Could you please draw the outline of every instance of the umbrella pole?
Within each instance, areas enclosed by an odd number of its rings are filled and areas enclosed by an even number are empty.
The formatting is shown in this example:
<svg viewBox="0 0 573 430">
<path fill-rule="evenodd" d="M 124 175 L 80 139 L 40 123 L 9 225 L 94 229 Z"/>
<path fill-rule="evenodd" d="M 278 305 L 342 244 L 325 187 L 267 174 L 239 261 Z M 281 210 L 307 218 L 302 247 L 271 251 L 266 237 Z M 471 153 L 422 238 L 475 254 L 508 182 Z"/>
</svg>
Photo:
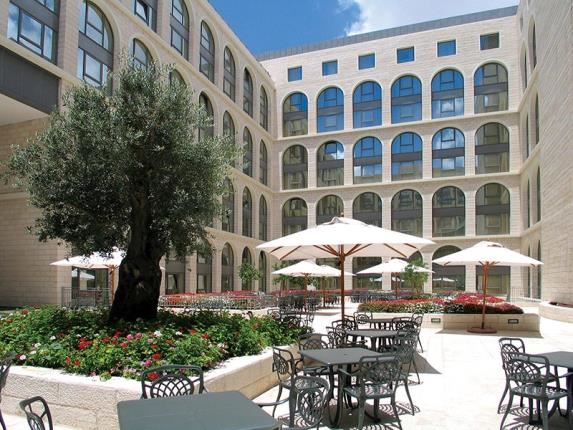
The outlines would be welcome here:
<svg viewBox="0 0 573 430">
<path fill-rule="evenodd" d="M 340 279 L 341 301 L 341 319 L 343 319 L 344 321 L 345 315 L 345 296 L 344 275 L 344 267 L 345 257 L 343 253 L 342 252 L 339 256 L 340 274 Z"/>
<path fill-rule="evenodd" d="M 482 317 L 481 328 L 484 329 L 485 327 L 485 320 L 486 302 L 486 298 L 488 282 L 489 268 L 490 268 L 489 264 L 485 264 L 483 267 L 483 277 L 482 284 L 483 282 L 482 288 L 483 292 L 482 311 Z"/>
</svg>

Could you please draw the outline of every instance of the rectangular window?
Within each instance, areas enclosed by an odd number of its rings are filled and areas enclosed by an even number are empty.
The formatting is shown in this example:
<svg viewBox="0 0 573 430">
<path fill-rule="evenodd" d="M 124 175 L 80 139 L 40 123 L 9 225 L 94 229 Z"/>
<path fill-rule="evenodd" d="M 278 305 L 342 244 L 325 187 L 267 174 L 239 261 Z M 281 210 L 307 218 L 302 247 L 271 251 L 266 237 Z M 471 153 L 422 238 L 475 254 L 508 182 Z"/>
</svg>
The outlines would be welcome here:
<svg viewBox="0 0 573 430">
<path fill-rule="evenodd" d="M 302 68 L 300 65 L 299 67 L 295 67 L 291 68 L 288 69 L 288 81 L 290 82 L 295 81 L 302 80 Z"/>
<path fill-rule="evenodd" d="M 154 9 L 151 4 L 148 3 L 144 0 L 134 0 L 134 11 L 135 15 L 139 17 L 151 28 L 155 31 L 156 25 L 156 20 L 155 13 Z"/>
<path fill-rule="evenodd" d="M 437 53 L 438 57 L 448 56 L 457 54 L 456 53 L 456 40 L 448 40 L 450 41 L 446 41 L 438 42 L 437 47 Z"/>
<path fill-rule="evenodd" d="M 397 63 L 402 63 L 414 61 L 415 56 L 414 51 L 414 47 L 410 47 L 408 48 L 402 48 L 397 50 Z"/>
<path fill-rule="evenodd" d="M 338 69 L 338 65 L 337 60 L 333 60 L 335 61 L 322 62 L 322 75 L 325 76 L 330 75 L 337 74 Z"/>
<path fill-rule="evenodd" d="M 482 35 L 480 37 L 480 48 L 481 50 L 485 50 L 499 48 L 499 33 L 494 33 L 490 34 Z"/>
<path fill-rule="evenodd" d="M 375 67 L 375 54 L 365 54 L 367 55 L 363 55 L 359 56 L 358 61 L 358 66 L 359 70 L 373 68 Z"/>
<path fill-rule="evenodd" d="M 55 62 L 56 52 L 56 44 L 57 36 L 54 30 L 22 9 L 18 8 L 14 3 L 9 3 L 8 16 L 9 14 L 7 35 L 11 39 L 35 53 L 43 57 L 52 62 Z"/>
</svg>

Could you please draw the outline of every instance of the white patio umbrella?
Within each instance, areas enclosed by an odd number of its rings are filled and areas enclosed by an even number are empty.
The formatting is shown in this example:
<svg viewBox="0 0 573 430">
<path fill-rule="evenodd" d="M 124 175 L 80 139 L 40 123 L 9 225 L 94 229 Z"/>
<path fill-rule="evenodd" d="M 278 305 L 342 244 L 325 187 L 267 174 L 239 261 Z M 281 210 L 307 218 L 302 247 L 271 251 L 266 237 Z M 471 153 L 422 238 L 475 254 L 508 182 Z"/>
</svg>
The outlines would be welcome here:
<svg viewBox="0 0 573 430">
<path fill-rule="evenodd" d="M 355 257 L 371 257 L 376 256 L 406 258 L 423 246 L 434 243 L 429 240 L 369 225 L 357 220 L 335 216 L 331 221 L 257 246 L 257 248 L 265 250 L 281 260 L 316 258 L 338 258 L 340 268 L 344 267 L 345 259 L 350 256 Z M 340 277 L 341 299 L 341 312 L 344 319 L 344 276 L 341 270 Z"/>
<path fill-rule="evenodd" d="M 319 265 L 310 260 L 305 260 L 272 272 L 272 274 L 279 275 L 286 275 L 296 277 L 304 277 L 304 289 L 307 290 L 308 286 L 308 277 L 314 276 L 315 277 L 340 277 L 340 270 L 326 265 Z M 353 275 L 348 273 L 345 272 L 346 275 Z"/>
<path fill-rule="evenodd" d="M 393 274 L 405 272 L 409 262 L 401 259 L 393 258 L 388 261 L 366 269 L 359 272 L 356 274 L 378 274 L 389 273 Z M 413 266 L 413 270 L 416 272 L 427 273 L 432 273 L 434 272 L 423 267 L 417 266 Z M 398 283 L 395 283 L 395 295 L 398 299 Z"/>
<path fill-rule="evenodd" d="M 489 269 L 493 266 L 537 266 L 543 263 L 530 257 L 525 256 L 519 253 L 506 248 L 500 244 L 494 242 L 482 241 L 473 246 L 437 259 L 432 262 L 442 265 L 481 265 L 483 272 L 483 279 L 482 284 L 483 294 L 481 327 L 472 327 L 467 331 L 478 333 L 496 333 L 495 329 L 485 327 L 485 320 L 486 298 L 488 282 Z"/>
<path fill-rule="evenodd" d="M 76 269 L 71 271 L 71 273 L 70 273 L 72 278 L 75 276 L 79 278 L 79 279 L 90 280 L 96 279 L 95 278 L 95 276 L 85 272 L 78 268 Z"/>
</svg>

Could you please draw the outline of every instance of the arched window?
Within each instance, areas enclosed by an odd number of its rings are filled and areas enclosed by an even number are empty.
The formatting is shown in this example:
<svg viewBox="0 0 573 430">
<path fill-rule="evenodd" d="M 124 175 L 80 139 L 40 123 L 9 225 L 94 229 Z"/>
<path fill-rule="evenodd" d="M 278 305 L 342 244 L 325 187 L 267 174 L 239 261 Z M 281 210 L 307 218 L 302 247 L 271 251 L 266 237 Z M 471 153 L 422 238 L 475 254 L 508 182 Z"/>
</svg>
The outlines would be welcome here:
<svg viewBox="0 0 573 430">
<path fill-rule="evenodd" d="M 539 108 L 539 100 L 538 96 L 536 96 L 534 109 L 535 123 L 535 145 L 539 144 L 540 138 L 540 129 Z"/>
<path fill-rule="evenodd" d="M 213 120 L 213 108 L 211 102 L 209 98 L 205 93 L 201 93 L 199 97 L 199 104 L 205 111 L 212 122 Z M 214 133 L 214 126 L 211 122 L 211 125 L 204 127 L 198 128 L 199 135 L 198 133 L 199 141 L 207 137 L 213 137 Z"/>
<path fill-rule="evenodd" d="M 532 293 L 532 280 L 531 273 L 532 271 L 530 266 L 529 266 L 525 269 L 526 271 L 526 286 L 527 290 L 526 297 L 533 298 Z M 531 258 L 531 248 L 529 245 L 527 251 L 527 256 Z"/>
<path fill-rule="evenodd" d="M 477 131 L 475 137 L 475 142 L 476 174 L 482 174 L 504 172 L 509 171 L 509 132 L 505 126 L 499 123 L 489 123 L 480 127 Z"/>
<path fill-rule="evenodd" d="M 541 203 L 541 182 L 540 173 L 540 169 L 538 166 L 536 177 L 536 222 L 539 222 L 541 219 L 541 210 L 542 212 Z"/>
<path fill-rule="evenodd" d="M 112 31 L 108 21 L 102 11 L 92 3 L 84 0 L 81 4 L 80 13 L 77 68 L 77 77 L 93 86 L 100 88 L 106 87 L 107 79 L 109 74 L 113 68 L 113 55 L 114 43 Z M 112 89 L 108 86 L 108 92 Z"/>
<path fill-rule="evenodd" d="M 317 179 L 317 186 L 320 187 L 336 186 L 344 184 L 344 147 L 340 142 L 333 141 L 322 144 L 317 153 L 317 168 L 318 172 Z"/>
<path fill-rule="evenodd" d="M 500 64 L 494 63 L 487 63 L 479 68 L 474 75 L 474 113 L 481 113 L 499 111 L 508 109 L 508 76 L 506 68 Z"/>
<path fill-rule="evenodd" d="M 392 199 L 391 220 L 392 230 L 421 237 L 423 236 L 423 208 L 421 195 L 416 191 L 408 189 L 397 192 Z"/>
<path fill-rule="evenodd" d="M 292 198 L 283 204 L 282 213 L 283 236 L 307 229 L 307 206 L 305 201 L 299 198 Z"/>
<path fill-rule="evenodd" d="M 449 127 L 439 130 L 434 136 L 432 142 L 432 177 L 463 176 L 465 173 L 465 139 L 463 134 L 459 129 Z"/>
<path fill-rule="evenodd" d="M 207 254 L 197 253 L 197 293 L 212 293 L 212 258 L 211 254 Z"/>
<path fill-rule="evenodd" d="M 246 69 L 244 70 L 243 89 L 243 109 L 249 116 L 253 117 L 253 81 L 250 72 Z"/>
<path fill-rule="evenodd" d="M 170 22 L 171 30 L 171 46 L 177 50 L 184 58 L 188 59 L 189 43 L 189 15 L 184 0 L 172 0 L 171 18 Z"/>
<path fill-rule="evenodd" d="M 532 69 L 535 69 L 537 62 L 537 49 L 536 44 L 537 46 L 536 39 L 536 31 L 535 24 L 533 24 L 531 28 L 531 44 L 532 64 Z"/>
<path fill-rule="evenodd" d="M 260 119 L 259 117 L 261 127 L 268 131 L 269 119 L 269 112 L 268 97 L 266 91 L 262 85 L 260 88 Z"/>
<path fill-rule="evenodd" d="M 382 284 L 378 279 L 381 275 L 374 275 L 370 274 L 366 275 L 356 273 L 379 264 L 382 262 L 382 258 L 378 257 L 354 257 L 352 260 L 352 272 L 357 275 L 352 277 L 353 285 L 353 289 L 366 289 L 370 290 L 377 289 L 381 289 Z"/>
<path fill-rule="evenodd" d="M 441 118 L 464 115 L 464 79 L 461 73 L 453 69 L 447 69 L 436 74 L 432 80 L 431 86 L 432 90 L 432 118 Z"/>
<path fill-rule="evenodd" d="M 235 60 L 230 50 L 227 46 L 224 51 L 224 69 L 223 90 L 226 95 L 234 101 L 235 101 L 236 83 L 236 71 Z"/>
<path fill-rule="evenodd" d="M 382 179 L 382 143 L 375 137 L 369 136 L 361 139 L 355 144 L 353 151 L 353 180 L 354 184 L 380 182 Z"/>
<path fill-rule="evenodd" d="M 235 125 L 234 121 L 228 111 L 226 111 L 223 116 L 223 134 L 224 136 L 228 136 L 230 137 L 232 141 L 232 145 L 236 146 L 236 132 Z M 235 166 L 236 168 L 236 163 L 234 160 L 232 164 L 234 168 Z"/>
<path fill-rule="evenodd" d="M 266 200 L 264 196 L 261 196 L 259 202 L 259 239 L 263 241 L 268 240 L 268 209 Z"/>
<path fill-rule="evenodd" d="M 156 32 L 157 14 L 157 0 L 133 0 L 134 14 L 143 20 L 146 24 L 148 26 Z M 40 0 L 41 4 L 44 1 Z"/>
<path fill-rule="evenodd" d="M 134 38 L 132 46 L 132 54 L 133 60 L 135 65 L 142 68 L 147 68 L 152 64 L 153 59 L 149 51 L 145 45 L 140 41 Z"/>
<path fill-rule="evenodd" d="M 523 91 L 524 89 L 524 92 L 528 85 L 528 70 L 527 53 L 523 47 L 523 51 L 522 72 L 522 77 Z"/>
<path fill-rule="evenodd" d="M 529 127 L 529 117 L 530 116 L 526 115 L 524 126 L 523 135 L 525 154 L 525 159 L 529 158 L 530 152 L 530 148 Z"/>
<path fill-rule="evenodd" d="M 252 137 L 250 131 L 245 126 L 243 136 L 243 165 L 242 169 L 245 174 L 252 177 L 253 175 L 253 168 L 252 164 L 253 158 L 253 146 Z"/>
<path fill-rule="evenodd" d="M 307 187 L 307 172 L 308 168 L 307 161 L 307 151 L 302 145 L 295 145 L 290 147 L 284 152 L 283 159 L 283 189 L 299 189 Z"/>
<path fill-rule="evenodd" d="M 356 128 L 378 126 L 382 124 L 382 93 L 380 85 L 378 83 L 371 81 L 360 84 L 355 90 L 353 96 L 353 127 Z"/>
<path fill-rule="evenodd" d="M 199 70 L 212 82 L 215 83 L 215 47 L 213 35 L 208 25 L 203 21 L 201 24 L 200 58 Z"/>
<path fill-rule="evenodd" d="M 283 136 L 285 137 L 303 135 L 308 134 L 308 102 L 307 97 L 302 93 L 298 92 L 292 94 L 286 98 L 283 104 Z"/>
<path fill-rule="evenodd" d="M 234 254 L 230 244 L 226 243 L 223 248 L 221 254 L 221 292 L 229 291 L 233 291 L 234 287 Z"/>
<path fill-rule="evenodd" d="M 336 87 L 328 87 L 319 94 L 317 104 L 317 132 L 327 132 L 341 130 L 344 128 L 344 98 L 342 90 Z"/>
<path fill-rule="evenodd" d="M 537 287 L 536 298 L 540 299 L 542 296 L 542 266 L 538 266 L 536 267 L 537 275 Z M 538 242 L 537 251 L 537 260 L 542 261 L 542 257 L 541 244 L 539 240 Z"/>
<path fill-rule="evenodd" d="M 497 183 L 490 183 L 479 188 L 476 194 L 476 235 L 485 235 L 506 234 L 510 234 L 510 194 L 506 187 Z"/>
<path fill-rule="evenodd" d="M 419 79 L 412 75 L 408 75 L 400 78 L 393 83 L 391 89 L 391 119 L 392 123 L 399 123 L 413 121 L 417 121 L 422 119 L 422 86 Z"/>
<path fill-rule="evenodd" d="M 261 251 L 259 255 L 259 271 L 261 275 L 261 277 L 259 280 L 259 291 L 266 293 L 267 291 L 267 274 L 268 270 L 267 265 L 267 259 L 265 255 L 264 251 Z"/>
<path fill-rule="evenodd" d="M 243 191 L 242 202 L 242 236 L 253 237 L 253 208 L 252 197 L 249 189 L 245 187 Z"/>
<path fill-rule="evenodd" d="M 353 203 L 353 218 L 368 224 L 382 227 L 382 201 L 379 195 L 372 192 L 365 192 L 356 197 Z"/>
<path fill-rule="evenodd" d="M 399 135 L 393 140 L 391 149 L 392 153 L 392 181 L 415 179 L 422 179 L 422 139 L 418 134 L 410 132 L 406 132 Z"/>
<path fill-rule="evenodd" d="M 247 264 L 252 265 L 252 258 L 250 250 L 246 247 L 243 250 L 242 254 L 241 263 L 243 264 Z M 250 280 L 242 280 L 242 290 L 245 291 L 251 291 L 252 289 L 252 281 Z"/>
<path fill-rule="evenodd" d="M 445 266 L 433 263 L 432 265 L 432 269 L 434 273 L 432 276 L 432 293 L 449 293 L 458 291 L 465 291 L 465 280 L 466 270 L 464 265 L 458 266 Z M 447 245 L 439 248 L 433 254 L 432 260 L 434 260 L 460 251 L 461 249 L 455 246 Z"/>
<path fill-rule="evenodd" d="M 491 266 L 489 272 L 488 278 L 487 293 L 489 295 L 502 295 L 507 296 L 510 287 L 511 275 L 510 267 L 506 266 Z M 481 265 L 476 265 L 476 288 L 479 294 L 483 294 L 483 270 Z"/>
<path fill-rule="evenodd" d="M 433 233 L 433 237 L 461 236 L 465 236 L 465 198 L 464 194 L 458 187 L 448 186 L 440 189 L 434 194 L 432 203 Z"/>
<path fill-rule="evenodd" d="M 259 180 L 263 185 L 268 185 L 268 155 L 265 142 L 261 139 L 259 150 Z"/>
<path fill-rule="evenodd" d="M 181 74 L 176 70 L 171 70 L 169 74 L 169 82 L 171 86 L 175 86 L 186 87 L 185 81 L 184 80 Z"/>
<path fill-rule="evenodd" d="M 528 228 L 531 226 L 531 192 L 530 181 L 527 182 L 526 197 L 525 201 L 526 203 L 526 218 L 525 227 Z"/>
<path fill-rule="evenodd" d="M 231 181 L 226 177 L 224 184 L 224 192 L 222 198 L 222 207 L 223 211 L 222 216 L 222 230 L 229 232 L 234 233 L 235 206 L 234 199 L 234 188 Z"/>
<path fill-rule="evenodd" d="M 316 207 L 316 224 L 318 225 L 332 220 L 332 218 L 341 216 L 344 211 L 344 206 L 341 198 L 337 196 L 333 195 L 327 195 L 319 200 Z"/>
</svg>

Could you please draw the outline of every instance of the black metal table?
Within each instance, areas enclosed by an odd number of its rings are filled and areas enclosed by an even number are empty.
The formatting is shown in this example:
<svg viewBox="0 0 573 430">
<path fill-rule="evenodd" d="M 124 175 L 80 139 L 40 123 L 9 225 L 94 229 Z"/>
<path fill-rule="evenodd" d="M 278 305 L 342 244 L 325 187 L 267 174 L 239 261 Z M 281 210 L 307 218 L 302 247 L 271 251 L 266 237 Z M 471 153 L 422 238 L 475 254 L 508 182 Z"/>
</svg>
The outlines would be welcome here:
<svg viewBox="0 0 573 430">
<path fill-rule="evenodd" d="M 355 340 L 359 337 L 362 338 L 370 338 L 371 342 L 371 350 L 378 350 L 381 345 L 377 345 L 377 340 L 381 339 L 384 343 L 386 339 L 389 339 L 393 338 L 397 335 L 397 331 L 393 330 L 362 329 L 358 329 L 354 330 L 347 330 L 345 334 Z"/>
<path fill-rule="evenodd" d="M 573 372 L 573 352 L 567 351 L 554 351 L 552 352 L 535 354 L 543 356 L 547 358 L 550 366 L 555 366 L 564 368 L 568 369 L 568 372 Z M 573 393 L 573 376 L 569 375 L 566 379 L 566 388 L 569 393 Z M 573 406 L 568 401 L 566 414 L 571 413 L 571 411 Z"/>
<path fill-rule="evenodd" d="M 383 354 L 363 348 L 338 348 L 334 349 L 315 349 L 301 350 L 300 354 L 303 358 L 307 358 L 324 364 L 329 367 L 329 378 L 330 386 L 329 399 L 334 398 L 334 369 L 339 366 L 349 366 L 359 363 L 361 358 L 366 357 L 388 357 L 388 354 Z M 330 416 L 330 409 L 329 412 L 329 417 L 332 424 L 337 428 L 340 423 L 343 400 L 339 397 L 337 400 L 336 413 L 334 419 Z"/>
<path fill-rule="evenodd" d="M 369 318 L 368 321 L 372 327 L 373 324 L 374 325 L 380 329 L 389 329 L 391 328 L 394 317 L 386 317 L 382 318 Z"/>
<path fill-rule="evenodd" d="M 269 415 L 254 403 L 238 391 L 206 393 L 196 395 L 133 400 L 119 402 L 117 406 L 120 430 L 160 430 L 165 429 L 176 430 L 272 430 L 280 428 L 279 422 Z"/>
</svg>

